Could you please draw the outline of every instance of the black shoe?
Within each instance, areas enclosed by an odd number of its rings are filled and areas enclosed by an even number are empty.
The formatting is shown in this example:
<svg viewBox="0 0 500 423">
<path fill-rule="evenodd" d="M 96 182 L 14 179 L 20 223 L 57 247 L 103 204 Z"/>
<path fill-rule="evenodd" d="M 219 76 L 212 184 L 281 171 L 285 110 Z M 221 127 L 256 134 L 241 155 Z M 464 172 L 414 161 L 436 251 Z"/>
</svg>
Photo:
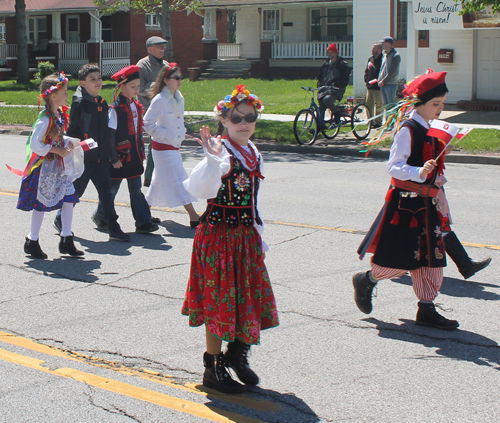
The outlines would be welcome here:
<svg viewBox="0 0 500 423">
<path fill-rule="evenodd" d="M 199 219 L 195 221 L 190 221 L 190 226 L 193 230 L 194 229 L 200 224 L 200 220 Z"/>
<path fill-rule="evenodd" d="M 447 330 L 453 330 L 459 327 L 459 323 L 455 320 L 451 320 L 444 317 L 437 312 L 433 303 L 425 303 L 419 302 L 417 307 L 419 307 L 416 318 L 416 324 L 420 326 L 426 326 L 433 327 L 438 329 Z"/>
<path fill-rule="evenodd" d="M 149 187 L 151 182 L 151 180 L 149 179 L 144 179 L 143 186 L 145 187 Z"/>
<path fill-rule="evenodd" d="M 84 252 L 76 249 L 75 245 L 74 244 L 73 236 L 62 237 L 61 235 L 61 239 L 59 245 L 59 250 L 61 254 L 68 254 L 72 256 L 83 256 Z"/>
<path fill-rule="evenodd" d="M 335 113 L 334 115 L 333 122 L 336 124 L 334 125 L 339 125 L 341 122 L 341 115 L 339 113 Z"/>
<path fill-rule="evenodd" d="M 27 236 L 25 239 L 24 250 L 24 252 L 29 255 L 33 258 L 38 259 L 47 259 L 48 256 L 42 251 L 38 240 L 36 241 L 30 240 Z"/>
<path fill-rule="evenodd" d="M 455 233 L 452 231 L 443 237 L 447 254 L 450 256 L 457 266 L 459 271 L 465 279 L 472 277 L 476 273 L 489 265 L 491 261 L 491 257 L 481 261 L 476 261 L 471 259 Z"/>
<path fill-rule="evenodd" d="M 244 386 L 234 380 L 233 380 L 226 367 L 223 353 L 212 355 L 205 352 L 203 357 L 205 369 L 203 380 L 203 385 L 210 388 L 213 388 L 221 392 L 229 394 L 235 394 L 240 393 L 244 390 Z"/>
<path fill-rule="evenodd" d="M 241 382 L 242 382 L 246 385 L 257 385 L 259 382 L 259 378 L 253 370 L 249 367 L 248 360 L 248 353 L 250 349 L 250 345 L 244 343 L 236 339 L 234 342 L 230 342 L 224 357 L 226 365 L 232 368 L 236 373 Z"/>
<path fill-rule="evenodd" d="M 53 224 L 54 228 L 58 231 L 58 234 L 60 234 L 62 230 L 61 216 L 60 214 L 56 214 L 56 216 L 54 219 Z"/>
<path fill-rule="evenodd" d="M 371 282 L 368 277 L 368 272 L 362 272 L 354 275 L 352 279 L 354 288 L 354 296 L 356 304 L 361 311 L 366 314 L 370 314 L 372 310 L 372 293 L 376 283 Z"/>
<path fill-rule="evenodd" d="M 157 217 L 151 217 L 151 223 L 158 224 L 162 223 L 161 222 L 161 219 Z"/>
<path fill-rule="evenodd" d="M 128 242 L 132 239 L 131 238 L 130 236 L 119 229 L 116 233 L 112 232 L 109 233 L 109 239 L 111 240 L 123 242 Z"/>
<path fill-rule="evenodd" d="M 136 228 L 135 233 L 140 234 L 148 234 L 157 231 L 159 228 L 160 227 L 156 224 L 152 223 L 146 223 Z"/>
<path fill-rule="evenodd" d="M 109 228 L 107 223 L 106 222 L 96 218 L 96 217 L 93 213 L 91 216 L 91 219 L 96 226 L 96 229 L 101 232 L 105 233 L 109 232 Z"/>
</svg>

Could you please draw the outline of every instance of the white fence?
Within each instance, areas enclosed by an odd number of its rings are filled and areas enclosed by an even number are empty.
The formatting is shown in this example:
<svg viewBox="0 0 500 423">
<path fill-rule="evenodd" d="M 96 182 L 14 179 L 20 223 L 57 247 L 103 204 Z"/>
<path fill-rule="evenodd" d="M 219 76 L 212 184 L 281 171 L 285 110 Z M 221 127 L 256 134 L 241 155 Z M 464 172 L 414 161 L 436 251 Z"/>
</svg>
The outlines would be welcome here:
<svg viewBox="0 0 500 423">
<path fill-rule="evenodd" d="M 84 59 L 88 59 L 88 43 L 62 43 L 58 45 L 59 51 L 58 50 L 59 59 L 64 60 Z"/>
<path fill-rule="evenodd" d="M 219 59 L 236 59 L 240 57 L 240 50 L 241 44 L 233 44 L 235 43 L 228 44 L 218 43 L 217 48 L 218 46 L 217 57 Z"/>
<path fill-rule="evenodd" d="M 130 41 L 125 41 L 121 42 L 102 42 L 102 59 L 107 59 L 130 58 Z"/>
<path fill-rule="evenodd" d="M 304 43 L 272 43 L 272 59 L 320 59 L 326 57 L 326 49 L 332 43 L 328 42 L 308 42 Z M 349 59 L 353 57 L 353 42 L 337 42 L 338 52 L 341 57 Z"/>
<path fill-rule="evenodd" d="M 0 44 L 0 57 L 1 59 L 5 59 L 8 57 L 17 57 L 17 44 L 2 44 L 4 43 Z"/>
</svg>

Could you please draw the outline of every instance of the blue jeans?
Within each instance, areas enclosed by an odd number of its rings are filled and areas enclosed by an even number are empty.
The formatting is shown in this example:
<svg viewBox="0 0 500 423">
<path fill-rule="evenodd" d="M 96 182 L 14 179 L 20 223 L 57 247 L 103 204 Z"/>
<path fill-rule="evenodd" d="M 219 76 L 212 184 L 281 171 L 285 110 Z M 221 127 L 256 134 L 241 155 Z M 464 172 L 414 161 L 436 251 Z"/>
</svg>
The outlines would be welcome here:
<svg viewBox="0 0 500 423">
<path fill-rule="evenodd" d="M 381 87 L 381 92 L 384 104 L 385 105 L 387 105 L 392 104 L 396 102 L 396 93 L 398 85 L 396 84 L 389 84 Z"/>
<path fill-rule="evenodd" d="M 132 212 L 135 222 L 135 226 L 139 227 L 145 224 L 151 223 L 151 215 L 150 208 L 141 189 L 142 185 L 141 176 L 137 176 L 137 177 L 126 179 L 128 186 L 129 193 Z M 120 187 L 122 180 L 120 179 L 111 179 L 110 195 L 113 203 Z M 102 221 L 105 221 L 105 215 L 103 207 L 100 200 L 96 211 L 94 214 L 95 218 Z"/>
<path fill-rule="evenodd" d="M 108 225 L 110 233 L 120 233 L 121 229 L 117 221 L 118 217 L 115 210 L 114 203 L 114 196 L 111 195 L 111 182 L 109 170 L 109 164 L 100 165 L 89 163 L 85 163 L 85 169 L 82 175 L 72 183 L 79 198 L 82 197 L 90 180 L 91 180 L 97 190 L 100 204 L 102 203 L 103 211 L 103 219 Z M 60 219 L 60 209 L 56 218 L 56 219 Z"/>
</svg>

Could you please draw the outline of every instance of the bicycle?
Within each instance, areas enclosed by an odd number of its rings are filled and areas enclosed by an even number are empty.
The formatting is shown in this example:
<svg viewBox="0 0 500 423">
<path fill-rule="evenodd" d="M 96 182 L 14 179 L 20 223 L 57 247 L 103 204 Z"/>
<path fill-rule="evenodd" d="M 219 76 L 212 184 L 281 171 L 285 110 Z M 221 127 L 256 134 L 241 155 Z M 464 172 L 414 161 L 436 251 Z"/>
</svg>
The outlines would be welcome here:
<svg viewBox="0 0 500 423">
<path fill-rule="evenodd" d="M 334 139 L 338 134 L 342 126 L 350 125 L 352 131 L 354 135 L 358 140 L 362 140 L 368 137 L 372 127 L 371 114 L 366 104 L 360 103 L 354 106 L 342 104 L 337 106 L 337 112 L 340 116 L 340 123 L 335 123 L 332 115 L 329 109 L 326 110 L 331 114 L 330 119 L 323 119 L 319 112 L 319 108 L 314 99 L 314 93 L 319 88 L 305 87 L 300 87 L 304 90 L 311 92 L 311 102 L 309 108 L 300 110 L 295 117 L 294 122 L 294 134 L 298 143 L 302 145 L 313 145 L 317 138 L 320 131 L 327 140 Z"/>
</svg>

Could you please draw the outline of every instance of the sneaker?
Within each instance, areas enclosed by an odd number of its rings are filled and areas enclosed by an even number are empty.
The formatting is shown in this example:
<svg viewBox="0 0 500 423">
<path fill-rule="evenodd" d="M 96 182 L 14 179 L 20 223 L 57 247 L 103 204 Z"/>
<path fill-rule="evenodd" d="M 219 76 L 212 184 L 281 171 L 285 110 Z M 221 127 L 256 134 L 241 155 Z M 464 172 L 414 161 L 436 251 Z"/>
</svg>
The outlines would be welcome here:
<svg viewBox="0 0 500 423">
<path fill-rule="evenodd" d="M 113 233 L 109 233 L 109 240 L 124 242 L 129 242 L 131 239 L 131 237 L 127 234 L 120 230 L 118 231 L 120 232 Z"/>
<path fill-rule="evenodd" d="M 153 223 L 146 223 L 136 228 L 135 233 L 138 234 L 148 234 L 156 231 L 160 228 L 159 227 L 157 224 Z"/>
<path fill-rule="evenodd" d="M 158 224 L 162 223 L 161 222 L 161 219 L 157 217 L 151 217 L 151 223 Z"/>
<path fill-rule="evenodd" d="M 108 225 L 106 222 L 96 218 L 96 217 L 93 213 L 91 216 L 91 219 L 96 226 L 96 229 L 101 232 L 107 233 L 109 230 Z"/>
<path fill-rule="evenodd" d="M 418 310 L 416 318 L 416 324 L 420 326 L 425 326 L 432 327 L 443 330 L 453 330 L 459 327 L 459 323 L 455 320 L 448 319 L 441 315 L 437 312 L 433 303 L 426 303 L 418 302 Z"/>
<path fill-rule="evenodd" d="M 372 293 L 376 283 L 371 282 L 368 277 L 368 272 L 362 272 L 354 275 L 352 279 L 354 288 L 354 296 L 356 304 L 361 311 L 366 314 L 370 314 L 372 311 Z"/>
</svg>

